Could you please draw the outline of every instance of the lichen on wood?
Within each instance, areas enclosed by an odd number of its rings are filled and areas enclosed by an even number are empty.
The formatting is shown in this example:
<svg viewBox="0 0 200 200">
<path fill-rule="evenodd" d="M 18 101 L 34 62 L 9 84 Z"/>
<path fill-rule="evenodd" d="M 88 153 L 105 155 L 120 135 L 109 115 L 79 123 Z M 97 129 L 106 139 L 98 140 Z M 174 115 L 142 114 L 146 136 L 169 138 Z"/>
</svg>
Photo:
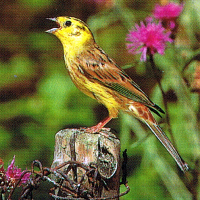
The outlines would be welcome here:
<svg viewBox="0 0 200 200">
<path fill-rule="evenodd" d="M 56 134 L 55 141 L 54 162 L 53 160 L 52 168 L 68 162 L 68 164 L 64 165 L 60 170 L 65 174 L 68 181 L 61 179 L 63 178 L 56 175 L 52 178 L 58 182 L 62 182 L 62 185 L 71 191 L 62 193 L 60 189 L 57 189 L 57 196 L 65 196 L 75 198 L 84 198 L 89 199 L 114 197 L 119 195 L 120 177 L 119 179 L 120 165 L 119 161 L 120 159 L 120 142 L 118 138 L 108 129 L 102 129 L 102 131 L 98 133 L 92 134 L 87 132 L 87 129 L 66 129 L 60 131 Z M 119 199 L 118 197 L 113 199 Z"/>
</svg>

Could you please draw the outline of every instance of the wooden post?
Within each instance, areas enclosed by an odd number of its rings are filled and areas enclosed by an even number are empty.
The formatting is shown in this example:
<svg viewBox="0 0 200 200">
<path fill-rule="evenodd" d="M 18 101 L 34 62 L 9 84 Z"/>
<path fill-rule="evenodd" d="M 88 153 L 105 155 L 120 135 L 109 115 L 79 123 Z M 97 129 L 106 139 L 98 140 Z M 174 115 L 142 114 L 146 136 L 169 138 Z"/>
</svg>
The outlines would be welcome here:
<svg viewBox="0 0 200 200">
<path fill-rule="evenodd" d="M 76 199 L 80 198 L 85 199 L 116 197 L 115 200 L 118 200 L 119 191 L 120 183 L 120 163 L 120 142 L 112 132 L 110 132 L 110 129 L 104 129 L 99 133 L 91 134 L 86 131 L 86 129 L 67 129 L 59 131 L 56 135 L 55 140 L 54 162 L 53 160 L 52 168 L 56 169 L 55 177 L 52 177 L 55 182 L 60 184 L 63 187 L 58 187 L 54 196 L 71 197 L 70 199 Z"/>
</svg>

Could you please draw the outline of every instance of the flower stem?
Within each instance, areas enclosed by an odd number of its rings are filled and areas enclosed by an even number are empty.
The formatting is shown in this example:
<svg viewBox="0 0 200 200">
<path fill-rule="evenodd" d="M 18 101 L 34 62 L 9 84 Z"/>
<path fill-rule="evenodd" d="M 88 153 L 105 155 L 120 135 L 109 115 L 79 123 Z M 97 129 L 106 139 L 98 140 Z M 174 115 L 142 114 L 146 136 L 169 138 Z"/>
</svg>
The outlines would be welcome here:
<svg viewBox="0 0 200 200">
<path fill-rule="evenodd" d="M 168 126 L 168 130 L 171 137 L 172 142 L 174 145 L 175 146 L 176 146 L 172 131 L 171 126 L 169 114 L 167 99 L 166 93 L 164 91 L 162 87 L 161 82 L 157 74 L 157 70 L 155 64 L 154 59 L 152 54 L 150 54 L 150 61 L 151 65 L 154 75 L 155 78 L 161 91 L 163 99 L 165 111 L 166 113 L 166 121 Z"/>
</svg>

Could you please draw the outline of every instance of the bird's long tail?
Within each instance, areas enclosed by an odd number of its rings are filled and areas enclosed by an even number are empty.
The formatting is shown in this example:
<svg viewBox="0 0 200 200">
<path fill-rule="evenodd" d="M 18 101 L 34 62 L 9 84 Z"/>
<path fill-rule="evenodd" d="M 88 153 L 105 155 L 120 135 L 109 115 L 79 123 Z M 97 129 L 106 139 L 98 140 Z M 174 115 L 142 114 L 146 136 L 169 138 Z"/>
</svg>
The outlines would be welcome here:
<svg viewBox="0 0 200 200">
<path fill-rule="evenodd" d="M 164 146 L 170 154 L 174 159 L 183 172 L 189 171 L 188 170 L 189 168 L 187 163 L 183 160 L 175 148 L 169 140 L 165 133 L 162 130 L 156 123 L 153 123 L 145 121 L 145 122 L 150 129 L 159 140 Z"/>
</svg>

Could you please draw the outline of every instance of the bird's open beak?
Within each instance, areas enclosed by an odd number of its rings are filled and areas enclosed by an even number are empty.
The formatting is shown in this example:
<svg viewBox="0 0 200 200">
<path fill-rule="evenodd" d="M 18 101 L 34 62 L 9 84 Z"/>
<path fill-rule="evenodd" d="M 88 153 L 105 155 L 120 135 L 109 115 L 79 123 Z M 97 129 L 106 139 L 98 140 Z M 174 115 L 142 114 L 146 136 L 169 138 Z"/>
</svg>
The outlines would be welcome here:
<svg viewBox="0 0 200 200">
<path fill-rule="evenodd" d="M 51 33 L 57 32 L 56 31 L 60 28 L 53 28 L 51 29 L 44 32 Z M 46 18 L 46 19 L 57 22 L 58 25 L 60 26 L 56 18 Z"/>
</svg>

